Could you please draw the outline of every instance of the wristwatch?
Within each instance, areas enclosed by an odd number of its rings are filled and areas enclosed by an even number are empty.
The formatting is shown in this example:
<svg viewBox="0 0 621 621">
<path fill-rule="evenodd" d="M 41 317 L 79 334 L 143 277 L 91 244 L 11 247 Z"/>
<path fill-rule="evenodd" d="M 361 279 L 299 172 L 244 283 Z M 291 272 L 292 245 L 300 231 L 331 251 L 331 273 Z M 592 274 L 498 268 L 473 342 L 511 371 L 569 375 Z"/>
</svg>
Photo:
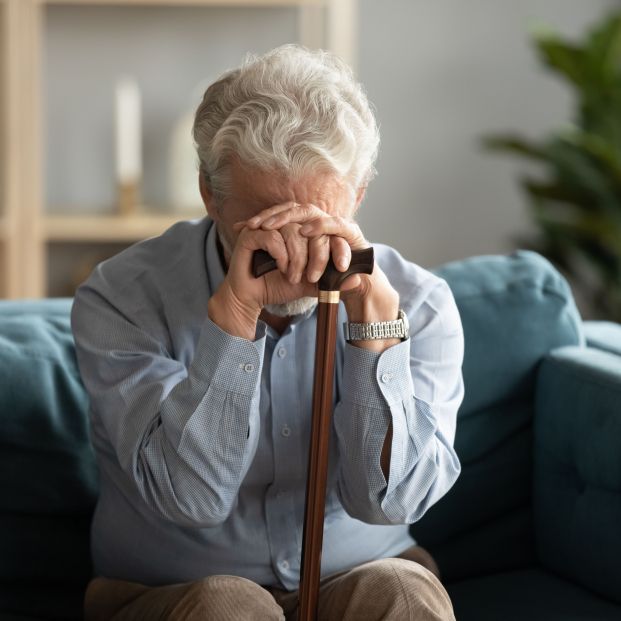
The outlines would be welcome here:
<svg viewBox="0 0 621 621">
<path fill-rule="evenodd" d="M 409 324 L 406 313 L 400 308 L 397 320 L 379 322 L 359 323 L 347 322 L 343 323 L 344 334 L 347 341 L 368 340 L 399 338 L 403 341 L 409 337 Z"/>
</svg>

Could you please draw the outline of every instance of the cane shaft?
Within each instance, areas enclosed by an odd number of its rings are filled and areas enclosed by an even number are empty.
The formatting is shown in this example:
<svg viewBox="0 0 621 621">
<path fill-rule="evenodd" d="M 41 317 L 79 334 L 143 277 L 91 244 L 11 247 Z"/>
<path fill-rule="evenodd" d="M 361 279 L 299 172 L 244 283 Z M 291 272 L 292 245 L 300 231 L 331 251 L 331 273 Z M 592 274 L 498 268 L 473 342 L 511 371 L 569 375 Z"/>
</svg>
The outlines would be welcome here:
<svg viewBox="0 0 621 621">
<path fill-rule="evenodd" d="M 372 274 L 374 264 L 373 247 L 352 251 L 350 265 L 346 273 L 337 270 L 331 257 L 318 283 L 319 295 L 313 393 L 313 401 L 304 522 L 298 621 L 315 621 L 317 613 L 323 534 L 333 391 L 333 385 L 339 299 L 339 290 L 344 281 L 353 274 Z M 252 273 L 256 278 L 276 269 L 276 261 L 264 250 L 256 250 L 253 256 Z"/>
<path fill-rule="evenodd" d="M 320 301 L 318 309 L 311 432 L 306 493 L 306 500 L 303 539 L 301 577 L 299 595 L 299 621 L 315 621 L 319 587 L 325 506 L 333 391 L 333 386 L 338 310 L 338 292 L 329 292 L 332 296 L 319 296 L 325 299 L 331 298 L 331 302 Z"/>
</svg>

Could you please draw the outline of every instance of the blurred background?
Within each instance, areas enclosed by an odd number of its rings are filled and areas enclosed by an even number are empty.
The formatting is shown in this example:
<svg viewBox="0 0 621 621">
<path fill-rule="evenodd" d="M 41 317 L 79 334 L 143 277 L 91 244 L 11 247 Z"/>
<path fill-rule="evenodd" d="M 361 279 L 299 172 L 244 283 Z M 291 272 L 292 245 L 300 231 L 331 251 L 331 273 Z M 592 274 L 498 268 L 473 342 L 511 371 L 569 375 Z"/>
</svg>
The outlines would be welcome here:
<svg viewBox="0 0 621 621">
<path fill-rule="evenodd" d="M 1 51 L 0 298 L 70 296 L 96 263 L 140 239 L 161 233 L 176 220 L 202 217 L 190 128 L 194 111 L 206 86 L 224 70 L 238 65 L 247 51 L 260 53 L 288 41 L 332 49 L 352 64 L 375 108 L 382 136 L 377 176 L 370 185 L 359 219 L 368 239 L 393 245 L 407 258 L 427 268 L 474 255 L 509 252 L 530 246 L 550 257 L 570 281 L 583 317 L 621 319 L 621 129 L 619 125 L 621 39 L 614 11 L 621 5 L 610 0 L 436 0 L 219 0 L 0 0 Z"/>
</svg>

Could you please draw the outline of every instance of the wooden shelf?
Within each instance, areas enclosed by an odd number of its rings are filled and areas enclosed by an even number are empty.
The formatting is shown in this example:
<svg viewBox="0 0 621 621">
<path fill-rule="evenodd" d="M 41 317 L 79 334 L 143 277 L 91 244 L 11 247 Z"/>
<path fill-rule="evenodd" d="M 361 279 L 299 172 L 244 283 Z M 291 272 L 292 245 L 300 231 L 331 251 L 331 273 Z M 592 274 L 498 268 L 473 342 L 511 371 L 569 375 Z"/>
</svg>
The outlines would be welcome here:
<svg viewBox="0 0 621 621">
<path fill-rule="evenodd" d="M 201 218 L 205 212 L 156 213 L 143 206 L 139 214 L 124 217 L 116 214 L 87 215 L 82 208 L 74 212 L 68 204 L 63 211 L 45 213 L 44 163 L 42 118 L 45 102 L 42 84 L 43 72 L 49 69 L 45 64 L 42 44 L 45 34 L 47 8 L 56 6 L 79 7 L 89 6 L 144 7 L 247 7 L 295 7 L 298 14 L 299 42 L 311 48 L 324 47 L 338 54 L 355 67 L 355 8 L 357 0 L 0 0 L 0 156 L 10 153 L 10 158 L 0 157 L 1 198 L 3 211 L 0 215 L 0 298 L 24 299 L 44 297 L 49 289 L 50 275 L 50 257 L 56 251 L 49 244 L 127 244 L 158 235 L 178 221 Z M 69 250 L 77 256 L 82 249 L 74 246 Z"/>
<path fill-rule="evenodd" d="M 200 213 L 159 214 L 144 212 L 129 216 L 109 215 L 48 215 L 44 216 L 43 236 L 46 242 L 132 242 L 158 235 L 177 222 L 202 217 Z"/>
<path fill-rule="evenodd" d="M 298 7 L 307 6 L 323 6 L 330 0 L 38 0 L 39 3 L 46 5 L 68 5 L 101 6 L 111 5 L 116 6 L 122 5 L 127 6 L 164 6 L 181 7 L 185 6 L 228 7 L 234 6 L 245 7 L 290 6 Z"/>
</svg>

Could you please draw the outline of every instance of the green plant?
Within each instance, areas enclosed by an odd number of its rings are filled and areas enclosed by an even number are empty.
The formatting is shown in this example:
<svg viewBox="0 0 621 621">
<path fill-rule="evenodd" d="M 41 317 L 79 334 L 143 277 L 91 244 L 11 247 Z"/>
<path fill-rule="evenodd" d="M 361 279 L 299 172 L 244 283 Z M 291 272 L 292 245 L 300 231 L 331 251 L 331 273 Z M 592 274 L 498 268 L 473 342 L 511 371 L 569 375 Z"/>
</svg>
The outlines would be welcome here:
<svg viewBox="0 0 621 621">
<path fill-rule="evenodd" d="M 540 230 L 539 238 L 526 242 L 530 247 L 542 253 L 573 278 L 592 298 L 594 308 L 606 318 L 621 322 L 621 13 L 615 11 L 600 22 L 579 42 L 571 42 L 548 30 L 533 33 L 533 42 L 540 57 L 547 67 L 569 82 L 576 98 L 572 124 L 556 131 L 540 142 L 533 142 L 512 134 L 492 136 L 484 139 L 485 146 L 491 149 L 509 152 L 537 161 L 543 168 L 543 177 L 527 176 L 520 181 L 528 196 L 532 214 Z"/>
</svg>

